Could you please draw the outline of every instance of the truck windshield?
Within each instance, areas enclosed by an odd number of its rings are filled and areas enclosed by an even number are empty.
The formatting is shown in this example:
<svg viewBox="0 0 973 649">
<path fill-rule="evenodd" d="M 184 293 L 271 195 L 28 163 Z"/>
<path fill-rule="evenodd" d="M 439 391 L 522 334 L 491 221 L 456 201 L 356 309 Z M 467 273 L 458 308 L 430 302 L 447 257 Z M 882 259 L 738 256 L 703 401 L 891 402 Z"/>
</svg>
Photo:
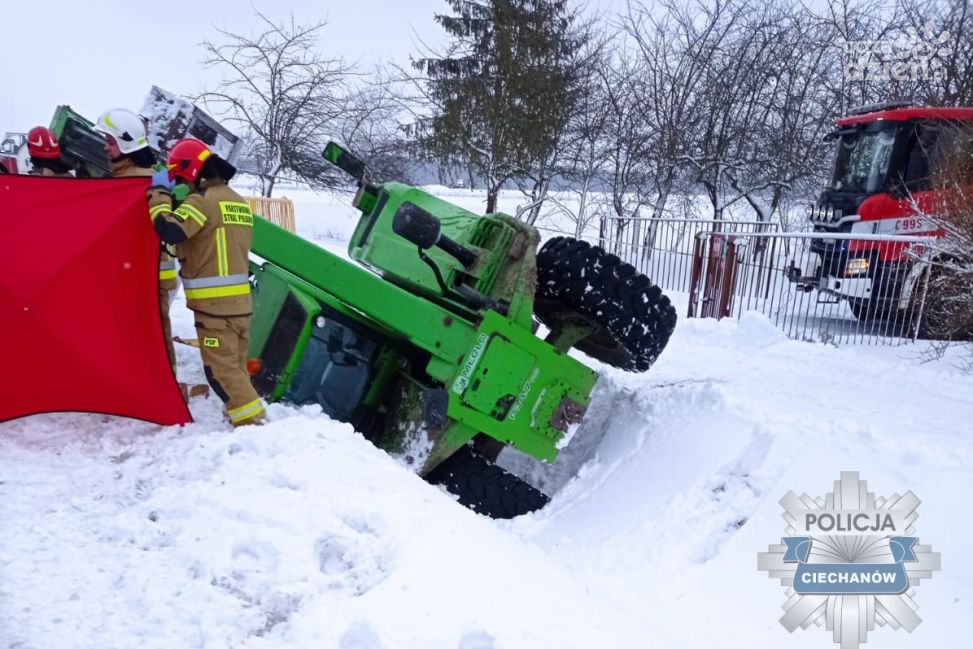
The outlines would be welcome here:
<svg viewBox="0 0 973 649">
<path fill-rule="evenodd" d="M 307 346 L 286 393 L 284 399 L 298 405 L 313 403 L 320 404 L 326 414 L 339 421 L 349 421 L 360 401 L 369 382 L 372 361 L 376 348 L 376 343 L 362 336 L 343 324 L 322 316 L 317 319 Z"/>
<path fill-rule="evenodd" d="M 899 125 L 879 130 L 859 130 L 840 134 L 835 171 L 830 189 L 858 193 L 875 193 L 885 187 L 894 145 L 900 130 Z"/>
</svg>

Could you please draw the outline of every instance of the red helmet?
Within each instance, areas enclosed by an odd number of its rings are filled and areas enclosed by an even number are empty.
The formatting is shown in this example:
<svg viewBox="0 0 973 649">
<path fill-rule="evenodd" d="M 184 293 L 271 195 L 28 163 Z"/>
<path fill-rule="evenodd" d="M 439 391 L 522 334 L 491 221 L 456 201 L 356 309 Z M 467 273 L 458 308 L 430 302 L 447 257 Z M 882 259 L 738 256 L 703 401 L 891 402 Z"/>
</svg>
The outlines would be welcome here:
<svg viewBox="0 0 973 649">
<path fill-rule="evenodd" d="M 27 137 L 28 151 L 31 157 L 46 159 L 56 159 L 60 158 L 60 150 L 57 138 L 53 134 L 49 129 L 38 125 L 30 130 Z"/>
<path fill-rule="evenodd" d="M 190 138 L 185 138 L 176 143 L 168 155 L 167 164 L 170 180 L 178 179 L 190 184 L 194 183 L 198 180 L 200 172 L 205 162 L 212 154 L 207 145 L 198 139 Z"/>
</svg>

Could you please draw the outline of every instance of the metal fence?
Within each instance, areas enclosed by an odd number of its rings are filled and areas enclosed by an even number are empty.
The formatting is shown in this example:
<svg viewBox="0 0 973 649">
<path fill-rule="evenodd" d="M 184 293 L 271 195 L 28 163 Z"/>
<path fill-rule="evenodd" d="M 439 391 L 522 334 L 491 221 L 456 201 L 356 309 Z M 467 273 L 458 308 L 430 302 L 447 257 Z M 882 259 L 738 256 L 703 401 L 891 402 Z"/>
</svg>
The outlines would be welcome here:
<svg viewBox="0 0 973 649">
<path fill-rule="evenodd" d="M 739 317 L 748 310 L 764 313 L 791 338 L 835 343 L 896 344 L 923 335 L 922 319 L 930 268 L 922 259 L 933 239 L 926 237 L 816 233 L 750 233 L 700 232 L 696 237 L 687 316 L 692 317 Z"/>
<path fill-rule="evenodd" d="M 686 299 L 688 317 L 739 317 L 750 310 L 763 313 L 791 338 L 838 343 L 873 344 L 897 344 L 923 336 L 922 318 L 931 266 L 921 260 L 932 238 L 922 237 L 795 232 L 781 233 L 777 222 L 681 219 L 607 219 L 597 228 L 585 229 L 584 238 L 619 256 L 649 277 L 679 303 Z"/>
<path fill-rule="evenodd" d="M 704 220 L 696 219 L 652 219 L 647 217 L 630 219 L 606 218 L 600 237 L 597 233 L 586 232 L 587 237 L 634 266 L 637 270 L 652 279 L 653 283 L 666 291 L 689 292 L 696 238 L 700 233 L 713 232 L 729 232 L 742 234 L 779 232 L 779 224 L 753 221 Z"/>
</svg>

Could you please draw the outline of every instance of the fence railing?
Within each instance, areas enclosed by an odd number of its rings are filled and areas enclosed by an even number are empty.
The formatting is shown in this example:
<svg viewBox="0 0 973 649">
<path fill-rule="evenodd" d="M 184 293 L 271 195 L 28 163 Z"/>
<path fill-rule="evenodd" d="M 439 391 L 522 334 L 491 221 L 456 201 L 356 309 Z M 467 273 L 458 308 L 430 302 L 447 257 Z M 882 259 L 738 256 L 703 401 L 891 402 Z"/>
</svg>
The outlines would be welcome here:
<svg viewBox="0 0 973 649">
<path fill-rule="evenodd" d="M 928 237 L 802 232 L 781 233 L 777 222 L 681 219 L 606 219 L 599 229 L 587 228 L 583 237 L 626 260 L 667 292 L 688 297 L 688 317 L 739 317 L 750 310 L 763 313 L 791 338 L 840 343 L 873 344 L 896 344 L 924 336 L 922 320 L 931 265 L 922 261 L 932 239 Z"/>
<path fill-rule="evenodd" d="M 775 233 L 779 231 L 779 224 L 755 221 L 704 220 L 692 219 L 653 219 L 644 217 L 628 219 L 607 218 L 600 237 L 587 233 L 593 241 L 600 238 L 600 245 L 629 263 L 664 290 L 671 291 L 688 292 L 697 236 L 704 232 L 761 233 Z"/>
<path fill-rule="evenodd" d="M 739 317 L 748 310 L 764 313 L 791 338 L 826 342 L 868 344 L 894 344 L 923 335 L 922 319 L 930 267 L 922 258 L 933 238 L 926 237 L 818 233 L 702 232 L 697 234 L 689 290 L 688 317 Z"/>
</svg>

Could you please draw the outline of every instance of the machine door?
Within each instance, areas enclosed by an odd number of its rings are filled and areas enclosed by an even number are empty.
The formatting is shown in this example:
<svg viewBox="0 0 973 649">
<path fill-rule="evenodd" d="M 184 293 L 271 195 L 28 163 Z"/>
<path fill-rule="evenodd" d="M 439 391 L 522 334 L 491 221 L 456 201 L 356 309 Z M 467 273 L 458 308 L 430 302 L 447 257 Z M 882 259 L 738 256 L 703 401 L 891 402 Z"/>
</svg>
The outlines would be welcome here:
<svg viewBox="0 0 973 649">
<path fill-rule="evenodd" d="M 320 404 L 325 412 L 334 419 L 346 422 L 350 420 L 370 384 L 375 358 L 379 349 L 379 344 L 330 315 L 325 310 L 314 320 L 308 343 L 284 396 L 285 401 L 299 405 L 315 403 Z"/>
</svg>

